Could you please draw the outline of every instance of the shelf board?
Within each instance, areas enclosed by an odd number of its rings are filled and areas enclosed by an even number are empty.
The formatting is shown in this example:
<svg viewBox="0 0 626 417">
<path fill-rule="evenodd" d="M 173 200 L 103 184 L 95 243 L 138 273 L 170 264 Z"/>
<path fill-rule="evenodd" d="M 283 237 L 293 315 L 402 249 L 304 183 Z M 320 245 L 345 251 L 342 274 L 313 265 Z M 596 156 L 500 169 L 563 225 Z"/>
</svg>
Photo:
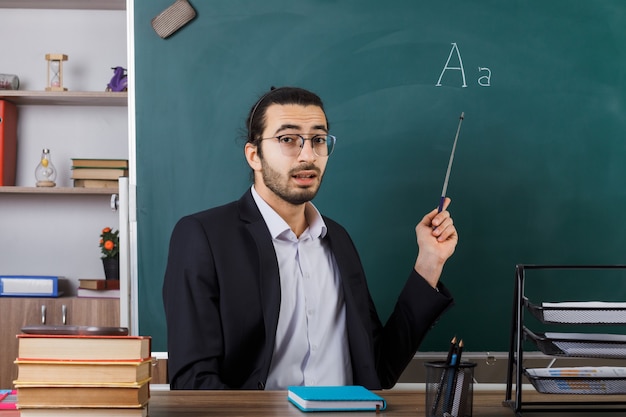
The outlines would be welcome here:
<svg viewBox="0 0 626 417">
<path fill-rule="evenodd" d="M 112 92 L 72 91 L 60 92 L 38 91 L 10 90 L 0 90 L 0 99 L 5 99 L 19 105 L 59 105 L 96 106 L 127 106 L 128 92 Z"/>
<path fill-rule="evenodd" d="M 72 187 L 35 187 L 13 186 L 0 186 L 0 194 L 45 194 L 68 195 L 110 195 L 119 193 L 118 189 L 114 188 L 94 188 Z"/>
<path fill-rule="evenodd" d="M 126 0 L 0 0 L 0 8 L 38 9 L 65 9 L 88 10 L 126 10 Z"/>
</svg>

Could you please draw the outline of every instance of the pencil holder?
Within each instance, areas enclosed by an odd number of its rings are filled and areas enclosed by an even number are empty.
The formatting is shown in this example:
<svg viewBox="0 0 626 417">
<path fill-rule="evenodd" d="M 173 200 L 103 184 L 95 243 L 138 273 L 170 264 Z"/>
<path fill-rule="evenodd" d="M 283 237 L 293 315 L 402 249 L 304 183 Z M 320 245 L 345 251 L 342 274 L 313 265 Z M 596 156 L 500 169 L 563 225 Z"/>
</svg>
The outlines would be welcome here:
<svg viewBox="0 0 626 417">
<path fill-rule="evenodd" d="M 426 368 L 426 385 L 425 416 L 430 417 L 472 417 L 473 395 L 473 385 L 474 369 L 477 363 L 467 362 L 462 362 L 457 366 L 447 364 L 444 360 L 443 361 L 429 362 L 424 364 Z"/>
</svg>

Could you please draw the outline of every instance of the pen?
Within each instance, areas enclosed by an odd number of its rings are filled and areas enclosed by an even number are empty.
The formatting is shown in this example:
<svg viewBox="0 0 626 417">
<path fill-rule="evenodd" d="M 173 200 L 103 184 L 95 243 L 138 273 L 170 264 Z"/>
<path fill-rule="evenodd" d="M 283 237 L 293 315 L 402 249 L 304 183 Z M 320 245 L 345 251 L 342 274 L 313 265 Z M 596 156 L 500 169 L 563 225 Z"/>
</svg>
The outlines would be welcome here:
<svg viewBox="0 0 626 417">
<path fill-rule="evenodd" d="M 454 336 L 451 341 L 448 353 L 445 364 L 446 365 L 441 375 L 439 384 L 437 390 L 435 399 L 432 406 L 432 412 L 431 414 L 435 415 L 438 404 L 443 390 L 443 386 L 449 366 L 451 365 L 452 359 L 456 345 L 456 336 Z"/>
<path fill-rule="evenodd" d="M 452 149 L 451 153 L 444 182 L 440 200 L 438 208 L 438 212 L 441 212 L 443 209 L 443 205 L 445 200 L 449 178 L 454 157 L 455 151 L 456 146 L 459 135 L 461 124 L 464 118 L 464 112 L 461 112 L 460 118 Z"/>
<path fill-rule="evenodd" d="M 448 394 L 446 404 L 445 406 L 446 408 L 445 412 L 450 414 L 453 407 L 454 399 L 454 394 L 456 391 L 456 387 L 461 360 L 462 353 L 463 349 L 463 340 L 461 340 L 458 345 L 455 355 L 455 362 L 453 365 L 453 373 L 450 379 L 451 383 L 449 386 Z"/>
<path fill-rule="evenodd" d="M 455 376 L 455 372 L 457 368 L 458 360 L 458 355 L 455 350 L 452 356 L 451 364 L 446 368 L 447 373 L 446 378 L 446 389 L 444 401 L 443 406 L 444 416 L 449 416 L 452 402 Z"/>
</svg>

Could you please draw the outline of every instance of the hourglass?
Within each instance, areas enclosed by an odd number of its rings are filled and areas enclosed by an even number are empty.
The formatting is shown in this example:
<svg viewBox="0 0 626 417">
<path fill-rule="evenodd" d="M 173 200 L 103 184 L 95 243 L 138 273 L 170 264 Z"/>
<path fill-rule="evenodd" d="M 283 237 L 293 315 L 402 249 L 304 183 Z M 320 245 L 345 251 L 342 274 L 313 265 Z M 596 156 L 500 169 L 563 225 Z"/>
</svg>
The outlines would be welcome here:
<svg viewBox="0 0 626 417">
<path fill-rule="evenodd" d="M 68 56 L 64 54 L 46 54 L 45 57 L 48 63 L 47 85 L 45 89 L 47 91 L 67 91 L 67 88 L 63 88 L 63 75 L 62 62 L 68 60 Z"/>
</svg>

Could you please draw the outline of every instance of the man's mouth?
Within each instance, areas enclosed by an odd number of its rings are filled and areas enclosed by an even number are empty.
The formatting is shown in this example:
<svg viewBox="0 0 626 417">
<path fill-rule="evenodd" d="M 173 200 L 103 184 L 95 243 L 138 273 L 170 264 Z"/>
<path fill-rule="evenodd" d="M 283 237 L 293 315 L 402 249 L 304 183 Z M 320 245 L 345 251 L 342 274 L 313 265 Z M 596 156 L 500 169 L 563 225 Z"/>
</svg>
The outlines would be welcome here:
<svg viewBox="0 0 626 417">
<path fill-rule="evenodd" d="M 314 173 L 301 173 L 293 175 L 294 178 L 303 179 L 312 178 L 316 177 L 316 174 Z"/>
</svg>

